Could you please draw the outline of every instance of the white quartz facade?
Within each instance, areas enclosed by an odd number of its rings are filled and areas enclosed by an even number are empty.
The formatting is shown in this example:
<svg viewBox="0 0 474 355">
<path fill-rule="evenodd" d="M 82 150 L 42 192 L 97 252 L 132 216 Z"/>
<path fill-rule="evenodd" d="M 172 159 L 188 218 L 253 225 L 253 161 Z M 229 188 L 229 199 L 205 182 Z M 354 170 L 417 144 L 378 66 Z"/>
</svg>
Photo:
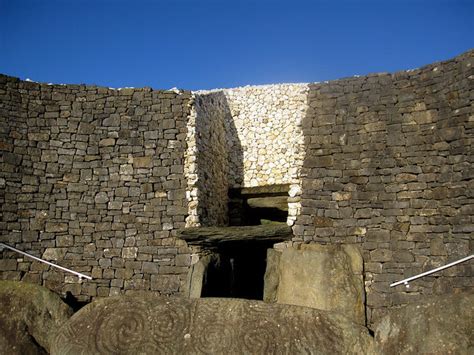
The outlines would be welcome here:
<svg viewBox="0 0 474 355">
<path fill-rule="evenodd" d="M 301 192 L 301 184 L 300 173 L 304 157 L 304 141 L 301 125 L 307 111 L 307 98 L 309 89 L 307 84 L 281 84 L 277 85 L 251 86 L 238 88 L 194 93 L 194 106 L 188 122 L 188 146 L 185 170 L 188 180 L 189 215 L 187 219 L 187 226 L 212 225 L 225 225 L 227 209 L 227 192 L 229 188 L 267 186 L 267 185 L 290 184 L 288 224 L 292 225 L 299 211 L 299 196 Z"/>
</svg>

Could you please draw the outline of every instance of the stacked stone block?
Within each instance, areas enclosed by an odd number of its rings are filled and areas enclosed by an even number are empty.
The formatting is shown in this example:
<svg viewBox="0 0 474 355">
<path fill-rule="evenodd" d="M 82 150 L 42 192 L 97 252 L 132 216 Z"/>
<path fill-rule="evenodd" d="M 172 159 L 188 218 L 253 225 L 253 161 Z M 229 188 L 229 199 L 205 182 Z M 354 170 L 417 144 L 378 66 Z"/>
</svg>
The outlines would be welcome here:
<svg viewBox="0 0 474 355">
<path fill-rule="evenodd" d="M 186 182 L 183 174 L 187 116 L 189 115 L 191 92 L 155 91 L 147 88 L 114 90 L 105 88 L 79 85 L 48 85 L 20 81 L 14 78 L 0 76 L 1 139 L 2 165 L 0 181 L 2 242 L 34 255 L 92 276 L 94 280 L 80 283 L 77 278 L 4 250 L 0 267 L 3 278 L 28 280 L 42 284 L 62 294 L 70 292 L 79 299 L 85 300 L 97 296 L 106 296 L 137 290 L 152 290 L 168 294 L 178 292 L 184 283 L 190 259 L 189 249 L 181 241 L 175 238 L 177 229 L 184 227 L 187 213 Z"/>
</svg>

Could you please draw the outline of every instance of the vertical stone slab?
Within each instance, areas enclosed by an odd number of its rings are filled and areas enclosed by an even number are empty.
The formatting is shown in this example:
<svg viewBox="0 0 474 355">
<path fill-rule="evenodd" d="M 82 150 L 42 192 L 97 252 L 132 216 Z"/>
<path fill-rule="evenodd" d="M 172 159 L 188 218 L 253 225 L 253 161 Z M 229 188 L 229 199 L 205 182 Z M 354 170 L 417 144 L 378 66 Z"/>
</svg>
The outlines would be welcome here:
<svg viewBox="0 0 474 355">
<path fill-rule="evenodd" d="M 273 303 L 277 301 L 277 296 L 279 281 L 279 269 L 281 252 L 273 249 L 267 249 L 267 265 L 265 274 L 264 279 L 264 292 L 263 301 Z"/>
<path fill-rule="evenodd" d="M 265 281 L 270 283 L 264 287 L 266 292 L 264 297 L 265 301 L 304 306 L 331 311 L 337 311 L 352 319 L 359 324 L 365 324 L 365 298 L 362 273 L 362 258 L 357 248 L 351 245 L 342 246 L 330 245 L 306 244 L 298 247 L 285 249 L 278 258 L 270 256 Z M 270 255 L 278 252 L 269 252 Z"/>
<path fill-rule="evenodd" d="M 190 267 L 187 278 L 187 288 L 185 291 L 185 295 L 191 298 L 200 298 L 202 292 L 203 284 L 208 267 L 210 263 L 216 260 L 217 256 L 213 254 L 207 255 L 201 257 L 198 262 L 197 262 Z"/>
</svg>

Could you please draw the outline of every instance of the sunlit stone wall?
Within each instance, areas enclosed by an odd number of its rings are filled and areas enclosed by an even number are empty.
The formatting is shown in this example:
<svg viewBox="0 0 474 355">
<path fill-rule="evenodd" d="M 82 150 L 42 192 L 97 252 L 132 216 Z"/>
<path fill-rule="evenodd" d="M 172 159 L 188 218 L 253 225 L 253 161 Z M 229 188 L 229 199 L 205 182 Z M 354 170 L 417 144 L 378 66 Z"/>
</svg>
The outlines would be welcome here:
<svg viewBox="0 0 474 355">
<path fill-rule="evenodd" d="M 299 197 L 301 190 L 300 172 L 304 157 L 304 143 L 301 124 L 307 109 L 308 84 L 281 84 L 278 85 L 255 86 L 195 93 L 195 107 L 188 124 L 188 145 L 186 170 L 188 174 L 188 196 L 190 207 L 188 225 L 216 224 L 225 224 L 227 193 L 228 188 L 262 186 L 280 184 L 290 184 L 288 224 L 293 224 L 299 209 Z"/>
<path fill-rule="evenodd" d="M 191 256 L 186 244 L 176 237 L 178 229 L 184 228 L 187 214 L 186 181 L 183 174 L 187 126 L 191 95 L 190 91 L 160 91 L 147 88 L 115 90 L 101 87 L 78 85 L 49 85 L 22 81 L 12 77 L 0 76 L 0 222 L 1 242 L 68 268 L 92 276 L 93 280 L 80 282 L 77 277 L 49 267 L 5 249 L 0 260 L 0 274 L 2 278 L 27 281 L 42 284 L 62 295 L 69 291 L 80 300 L 144 290 L 150 290 L 166 294 L 180 293 L 184 285 Z"/>
</svg>

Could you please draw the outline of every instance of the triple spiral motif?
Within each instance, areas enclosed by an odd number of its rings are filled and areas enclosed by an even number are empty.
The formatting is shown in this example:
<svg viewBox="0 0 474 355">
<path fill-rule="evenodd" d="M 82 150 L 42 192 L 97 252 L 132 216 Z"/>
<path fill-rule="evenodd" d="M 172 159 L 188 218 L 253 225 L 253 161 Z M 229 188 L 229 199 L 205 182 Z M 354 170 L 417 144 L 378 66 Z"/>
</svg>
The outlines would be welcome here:
<svg viewBox="0 0 474 355">
<path fill-rule="evenodd" d="M 345 335 L 337 326 L 339 319 L 332 319 L 316 310 L 286 305 L 268 304 L 257 301 L 230 299 L 200 299 L 166 298 L 150 295 L 134 297 L 133 296 L 113 297 L 96 301 L 75 314 L 62 328 L 53 343 L 51 354 L 195 354 L 226 353 L 267 354 L 278 353 L 310 353 L 319 347 L 336 349 L 345 353 L 345 347 L 338 347 Z"/>
</svg>

